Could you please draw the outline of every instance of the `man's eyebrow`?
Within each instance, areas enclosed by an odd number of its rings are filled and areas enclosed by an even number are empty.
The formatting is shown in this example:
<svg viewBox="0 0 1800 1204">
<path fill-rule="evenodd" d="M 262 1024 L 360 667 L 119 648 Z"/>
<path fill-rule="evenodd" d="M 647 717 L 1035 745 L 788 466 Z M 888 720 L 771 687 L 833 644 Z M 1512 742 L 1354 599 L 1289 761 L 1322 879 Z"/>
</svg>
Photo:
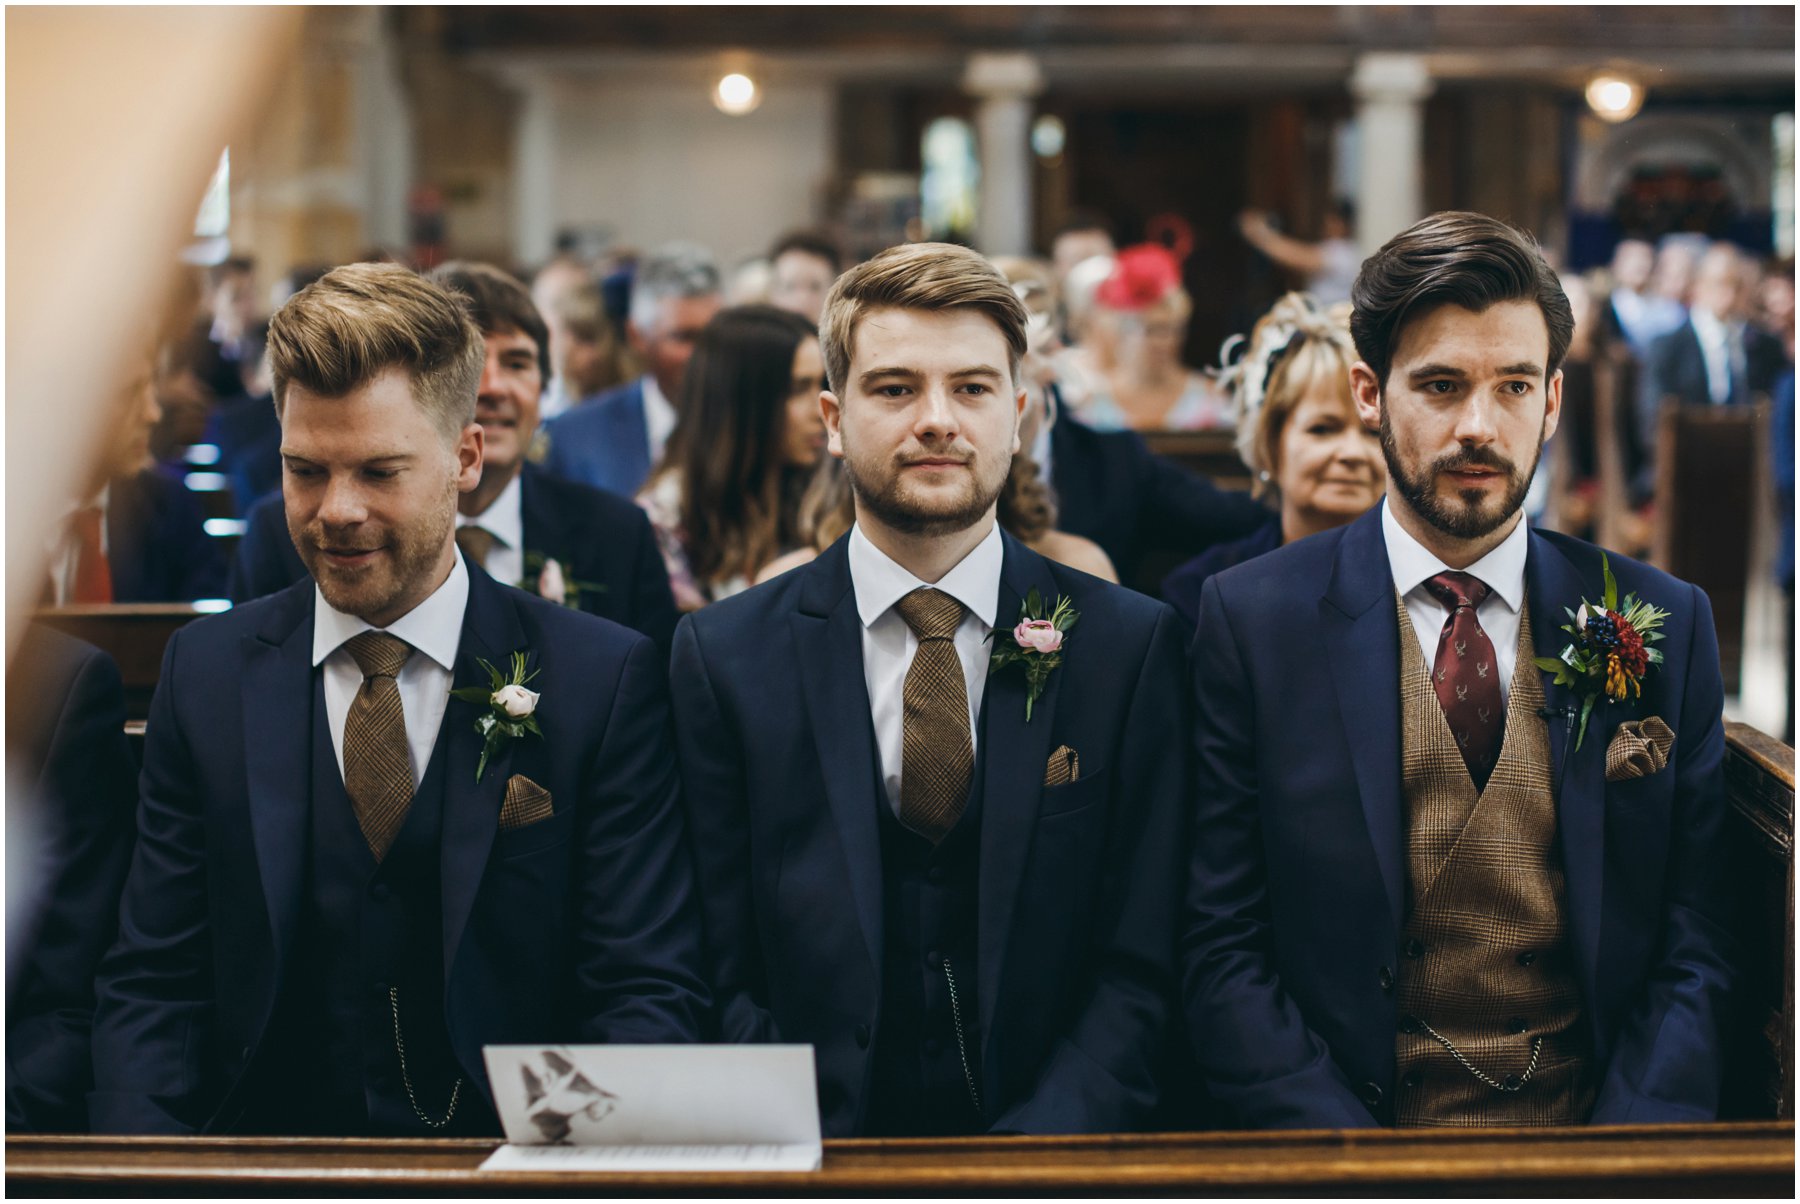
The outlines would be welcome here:
<svg viewBox="0 0 1800 1204">
<path fill-rule="evenodd" d="M 952 378 L 957 378 L 983 375 L 997 377 L 1002 375 L 999 369 L 983 364 L 959 369 L 948 374 Z"/>
<path fill-rule="evenodd" d="M 916 378 L 920 375 L 916 369 L 899 366 L 882 366 L 868 369 L 858 377 L 859 382 L 866 382 L 885 377 L 902 377 L 910 379 Z"/>
<path fill-rule="evenodd" d="M 1467 374 L 1462 370 L 1450 365 L 1435 363 L 1428 363 L 1410 371 L 1408 375 L 1408 380 L 1418 380 L 1434 377 L 1448 377 L 1458 379 L 1467 379 Z"/>
<path fill-rule="evenodd" d="M 1521 361 L 1502 367 L 1499 371 L 1499 375 L 1506 376 L 1544 376 L 1544 368 L 1539 364 L 1527 361 Z"/>
</svg>

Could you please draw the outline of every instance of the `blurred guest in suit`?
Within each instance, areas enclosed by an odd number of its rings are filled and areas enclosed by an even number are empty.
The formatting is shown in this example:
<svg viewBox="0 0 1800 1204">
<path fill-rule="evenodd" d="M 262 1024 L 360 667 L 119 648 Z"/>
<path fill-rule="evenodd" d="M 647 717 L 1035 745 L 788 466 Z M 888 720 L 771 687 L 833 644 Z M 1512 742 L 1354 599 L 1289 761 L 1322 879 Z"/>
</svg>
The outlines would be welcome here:
<svg viewBox="0 0 1800 1204">
<path fill-rule="evenodd" d="M 1099 257 L 1112 258 L 1117 252 L 1111 225 L 1103 215 L 1091 210 L 1078 209 L 1072 212 L 1053 236 L 1051 252 L 1053 274 L 1059 289 L 1065 284 L 1072 270 L 1082 262 Z"/>
<path fill-rule="evenodd" d="M 627 333 L 632 351 L 647 369 L 643 376 L 575 406 L 549 426 L 545 467 L 554 474 L 629 497 L 635 495 L 663 455 L 665 446 L 678 421 L 683 375 L 701 331 L 722 305 L 720 275 L 710 255 L 698 246 L 677 243 L 665 247 L 641 265 L 632 285 Z"/>
<path fill-rule="evenodd" d="M 191 357 L 200 380 L 215 397 L 232 397 L 245 391 L 247 378 L 260 359 L 264 334 L 257 318 L 254 261 L 246 257 L 232 257 L 206 269 L 205 311 L 195 327 Z"/>
<path fill-rule="evenodd" d="M 654 526 L 678 607 L 690 611 L 749 587 L 761 566 L 799 546 L 798 511 L 802 493 L 824 453 L 825 432 L 817 403 L 824 374 L 813 324 L 797 314 L 764 304 L 723 309 L 703 330 L 684 379 L 683 418 L 671 437 L 662 463 L 638 498 Z"/>
<path fill-rule="evenodd" d="M 1167 606 L 1041 558 L 998 529 L 995 507 L 1019 443 L 1026 313 L 1006 282 L 972 250 L 931 243 L 894 247 L 843 275 L 827 301 L 821 338 L 830 386 L 821 398 L 833 456 L 842 456 L 855 498 L 856 527 L 808 565 L 682 619 L 671 668 L 684 795 L 695 839 L 712 971 L 726 1040 L 810 1043 L 815 1049 L 823 1130 L 833 1136 L 1126 1131 L 1144 1122 L 1158 1097 L 1187 770 L 1181 632 Z"/>
<path fill-rule="evenodd" d="M 540 310 L 550 331 L 550 349 L 554 386 L 561 390 L 561 399 L 554 410 L 550 405 L 550 390 L 546 388 L 544 414 L 547 420 L 586 399 L 590 399 L 637 376 L 635 364 L 606 309 L 598 284 L 588 280 L 558 293 L 552 310 Z"/>
<path fill-rule="evenodd" d="M 76 1133 L 87 1130 L 86 1095 L 92 1086 L 90 1040 L 96 967 L 116 936 L 118 905 L 136 833 L 137 767 L 124 730 L 126 705 L 118 667 L 102 650 L 36 623 L 27 627 L 7 671 L 6 740 L 9 778 L 25 792 L 9 801 L 33 822 L 23 829 L 9 829 L 9 838 L 31 843 L 28 920 L 9 930 L 9 959 L 6 1055 L 6 1124 L 8 1131 Z"/>
<path fill-rule="evenodd" d="M 1282 267 L 1301 276 L 1305 281 L 1307 291 L 1322 307 L 1347 302 L 1362 256 L 1354 237 L 1354 208 L 1350 201 L 1338 199 L 1326 210 L 1319 242 L 1309 242 L 1289 236 L 1276 228 L 1271 214 L 1247 209 L 1238 218 L 1239 231 L 1247 241 Z"/>
<path fill-rule="evenodd" d="M 1682 303 L 1653 291 L 1652 280 L 1656 262 L 1656 249 L 1644 239 L 1625 238 L 1614 249 L 1610 270 L 1613 287 L 1599 316 L 1607 336 L 1622 338 L 1633 353 L 1642 359 L 1656 339 L 1678 328 L 1687 317 Z"/>
<path fill-rule="evenodd" d="M 289 525 L 312 580 L 181 629 L 169 643 L 151 711 L 140 792 L 139 837 L 120 910 L 120 936 L 97 975 L 90 1119 L 96 1132 L 490 1136 L 500 1131 L 481 1051 L 492 1042 L 670 1043 L 698 1040 L 709 1008 L 660 653 L 644 635 L 499 583 L 471 567 L 454 542 L 456 499 L 480 485 L 485 430 L 475 419 L 485 340 L 450 290 L 394 264 L 340 267 L 290 300 L 270 326 Z M 488 665 L 512 682 L 496 691 Z"/>
<path fill-rule="evenodd" d="M 1357 415 L 1350 389 L 1350 368 L 1357 358 L 1349 333 L 1347 304 L 1325 311 L 1305 293 L 1288 293 L 1257 323 L 1248 340 L 1234 335 L 1221 354 L 1227 365 L 1221 379 L 1238 408 L 1238 448 L 1255 477 L 1257 494 L 1278 508 L 1266 524 L 1243 538 L 1215 545 L 1174 571 L 1163 583 L 1162 595 L 1190 625 L 1197 622 L 1202 589 L 1211 575 L 1282 545 L 1351 522 L 1378 501 L 1386 484 L 1378 437 Z"/>
<path fill-rule="evenodd" d="M 151 465 L 149 450 L 150 431 L 161 415 L 148 362 L 120 394 L 101 460 L 80 500 L 50 528 L 47 601 L 53 605 L 179 601 L 223 596 L 227 566 L 221 549 L 204 531 L 202 511 L 190 491 Z"/>
<path fill-rule="evenodd" d="M 1661 406 L 1670 401 L 1688 405 L 1745 405 L 1757 397 L 1767 398 L 1786 358 L 1777 339 L 1749 322 L 1744 258 L 1732 245 L 1721 243 L 1708 248 L 1696 268 L 1686 324 L 1652 342 L 1647 358 L 1639 404 L 1639 424 L 1645 448 L 1654 449 Z M 1654 460 L 1642 467 L 1634 484 L 1637 502 L 1647 501 L 1654 489 Z"/>
<path fill-rule="evenodd" d="M 437 267 L 431 277 L 463 297 L 484 337 L 485 359 L 478 390 L 476 415 L 485 437 L 481 484 L 458 498 L 457 541 L 473 563 L 497 579 L 634 628 L 668 649 L 677 614 L 651 529 L 641 510 L 613 494 L 558 478 L 528 462 L 525 454 L 537 426 L 537 404 L 547 352 L 546 328 L 522 283 L 489 265 L 456 261 Z M 288 532 L 279 493 L 253 509 L 231 575 L 231 596 L 239 602 L 278 591 L 306 577 L 305 567 Z"/>
</svg>

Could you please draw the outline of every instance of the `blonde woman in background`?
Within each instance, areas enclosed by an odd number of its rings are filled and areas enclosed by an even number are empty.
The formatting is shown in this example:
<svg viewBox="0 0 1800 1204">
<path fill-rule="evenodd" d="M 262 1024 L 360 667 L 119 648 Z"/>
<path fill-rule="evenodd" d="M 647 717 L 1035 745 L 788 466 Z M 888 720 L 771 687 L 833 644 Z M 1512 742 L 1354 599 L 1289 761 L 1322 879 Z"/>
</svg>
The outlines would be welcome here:
<svg viewBox="0 0 1800 1204">
<path fill-rule="evenodd" d="M 1349 334 L 1347 304 L 1324 310 L 1306 293 L 1291 292 L 1282 297 L 1256 325 L 1248 339 L 1236 334 L 1221 348 L 1221 381 L 1237 407 L 1237 450 L 1255 477 L 1255 492 L 1277 509 L 1265 526 L 1238 540 L 1211 547 L 1170 574 L 1163 582 L 1161 593 L 1190 623 L 1197 623 L 1202 586 L 1215 573 L 1288 543 L 1350 522 L 1379 500 L 1385 488 L 1385 467 L 1377 434 L 1364 426 L 1356 414 L 1350 390 L 1349 368 L 1358 358 Z"/>
</svg>

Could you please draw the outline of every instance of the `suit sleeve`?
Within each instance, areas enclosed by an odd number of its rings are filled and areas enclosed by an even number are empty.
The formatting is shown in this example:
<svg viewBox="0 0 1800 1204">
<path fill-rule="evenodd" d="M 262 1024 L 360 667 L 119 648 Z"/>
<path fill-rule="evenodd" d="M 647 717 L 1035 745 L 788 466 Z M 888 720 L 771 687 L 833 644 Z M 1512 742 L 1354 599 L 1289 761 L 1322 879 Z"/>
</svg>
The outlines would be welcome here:
<svg viewBox="0 0 1800 1204">
<path fill-rule="evenodd" d="M 1174 987 L 1173 951 L 1192 764 L 1188 746 L 1189 705 L 1180 622 L 1168 607 L 1161 607 L 1131 695 L 1115 766 L 1118 774 L 1103 864 L 1103 882 L 1094 949 L 1096 971 L 1091 995 L 1051 1050 L 1032 1093 L 995 1120 L 995 1131 L 1033 1133 L 1130 1131 L 1143 1126 L 1157 1100 L 1157 1075 Z"/>
<path fill-rule="evenodd" d="M 582 854 L 576 970 L 578 989 L 588 1002 L 581 1039 L 610 1044 L 695 1042 L 703 1038 L 711 1002 L 703 971 L 700 925 L 693 873 L 671 744 L 665 673 L 659 653 L 647 639 L 634 639 L 618 682 L 610 715 L 587 777 L 587 806 L 578 821 Z"/>
<path fill-rule="evenodd" d="M 1636 423 L 1644 459 L 1635 478 L 1629 483 L 1631 504 L 1641 506 L 1651 501 L 1655 491 L 1657 435 L 1662 404 L 1665 398 L 1676 396 L 1679 391 L 1675 376 L 1681 351 L 1682 330 L 1654 339 L 1647 350 L 1642 366 L 1642 374 L 1636 402 Z"/>
<path fill-rule="evenodd" d="M 1645 992 L 1622 1019 L 1601 1080 L 1591 1124 L 1696 1122 L 1716 1119 L 1721 1072 L 1722 1040 L 1734 952 L 1728 914 L 1726 829 L 1727 805 L 1724 793 L 1723 691 L 1712 612 L 1705 593 L 1691 585 L 1693 623 L 1675 742 L 1673 819 L 1663 912 L 1661 955 L 1647 976 Z"/>
<path fill-rule="evenodd" d="M 180 653 L 183 633 L 178 631 L 166 650 L 147 726 L 147 740 L 139 790 L 137 842 L 120 907 L 118 939 L 98 969 L 93 1037 L 94 1091 L 88 1095 L 89 1120 L 96 1133 L 181 1134 L 197 1132 L 218 1102 L 205 1093 L 200 1056 L 209 1043 L 215 1013 L 206 871 L 205 819 L 190 746 L 176 704 L 185 672 Z"/>
<path fill-rule="evenodd" d="M 671 675 L 683 793 L 696 850 L 710 975 L 716 994 L 720 1038 L 726 1042 L 774 1042 L 780 1039 L 767 1005 L 767 983 L 749 878 L 751 857 L 745 768 L 738 739 L 724 717 L 709 676 L 692 617 L 682 619 L 674 638 Z"/>
<path fill-rule="evenodd" d="M 1145 478 L 1138 522 L 1140 530 L 1160 533 L 1153 542 L 1190 554 L 1215 544 L 1243 537 L 1270 521 L 1270 510 L 1246 494 L 1220 490 L 1203 476 L 1152 452 L 1140 443 L 1142 458 L 1140 469 Z"/>
<path fill-rule="evenodd" d="M 34 799 L 49 835 L 42 856 L 46 900 L 8 1008 L 7 1055 L 7 1128 L 76 1133 L 86 1128 L 86 1093 L 92 1085 L 90 1052 L 95 970 L 116 934 L 119 900 L 135 839 L 136 769 L 124 731 L 126 711 L 120 674 L 112 659 L 96 649 L 85 649 L 63 702 Z"/>
<path fill-rule="evenodd" d="M 1309 1029 L 1296 1004 L 1283 989 L 1274 965 L 1256 766 L 1255 699 L 1216 577 L 1204 586 L 1192 656 L 1196 698 L 1195 738 L 1197 755 L 1195 824 L 1181 949 L 1184 1003 L 1189 1036 L 1210 1095 L 1231 1109 L 1245 1126 L 1256 1128 L 1367 1128 L 1375 1123 L 1321 1039 Z"/>
<path fill-rule="evenodd" d="M 668 659 L 679 614 L 672 593 L 669 578 L 648 518 L 641 510 L 636 513 L 634 524 L 632 627 L 652 638 L 665 664 Z"/>
</svg>

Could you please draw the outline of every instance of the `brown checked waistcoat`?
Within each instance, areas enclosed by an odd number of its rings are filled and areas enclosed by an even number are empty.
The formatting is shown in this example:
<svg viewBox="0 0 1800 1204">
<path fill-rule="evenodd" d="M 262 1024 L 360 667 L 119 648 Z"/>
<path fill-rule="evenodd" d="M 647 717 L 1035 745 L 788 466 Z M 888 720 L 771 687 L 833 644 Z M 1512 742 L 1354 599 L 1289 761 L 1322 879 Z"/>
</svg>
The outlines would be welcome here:
<svg viewBox="0 0 1800 1204">
<path fill-rule="evenodd" d="M 1595 1098 L 1587 1028 L 1570 954 L 1562 866 L 1541 675 L 1534 665 L 1529 613 L 1522 614 L 1500 759 L 1479 797 L 1446 721 L 1410 620 L 1397 596 L 1401 654 L 1402 778 L 1407 827 L 1408 903 L 1398 981 L 1396 1124 L 1403 1126 L 1552 1125 L 1584 1123 Z M 1498 1090 L 1461 1064 L 1438 1037 L 1448 1041 L 1475 1072 L 1517 1090 Z M 1543 1039 L 1532 1069 L 1535 1038 Z"/>
</svg>

